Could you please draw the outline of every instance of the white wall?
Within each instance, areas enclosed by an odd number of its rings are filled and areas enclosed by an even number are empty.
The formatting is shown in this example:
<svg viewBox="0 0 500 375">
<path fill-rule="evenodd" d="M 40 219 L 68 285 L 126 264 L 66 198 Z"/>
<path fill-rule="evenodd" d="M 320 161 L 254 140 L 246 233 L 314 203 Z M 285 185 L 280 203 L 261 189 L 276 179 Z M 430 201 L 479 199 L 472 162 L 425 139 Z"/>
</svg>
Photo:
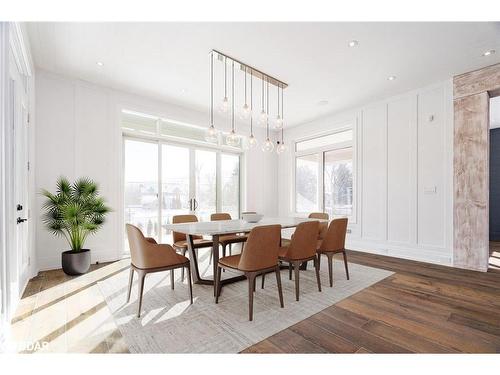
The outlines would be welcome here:
<svg viewBox="0 0 500 375">
<path fill-rule="evenodd" d="M 106 224 L 98 234 L 88 240 L 87 246 L 92 249 L 92 261 L 105 261 L 118 259 L 121 255 L 123 234 L 122 212 L 123 200 L 122 165 L 122 139 L 119 123 L 119 114 L 122 107 L 194 124 L 205 125 L 207 121 L 207 114 L 94 85 L 79 80 L 71 79 L 43 71 L 37 71 L 36 80 L 36 107 L 37 115 L 36 138 L 36 174 L 35 183 L 37 191 L 42 188 L 54 189 L 56 179 L 62 175 L 72 179 L 82 176 L 88 176 L 99 182 L 102 194 L 114 211 L 109 214 Z M 278 208 L 275 198 L 277 194 L 276 174 L 277 166 L 277 156 L 263 154 L 260 149 L 247 152 L 243 168 L 245 185 L 242 208 L 259 211 L 267 215 L 276 215 Z M 63 239 L 55 238 L 42 227 L 40 220 L 42 197 L 37 196 L 34 215 L 38 222 L 36 233 L 36 250 L 39 269 L 60 268 L 60 253 L 69 248 Z M 220 129 L 228 129 L 229 121 L 219 119 Z M 262 129 L 257 129 L 256 136 L 262 137 Z"/>
<path fill-rule="evenodd" d="M 351 232 L 348 236 L 348 248 L 447 265 L 452 265 L 452 177 L 453 129 L 451 80 L 380 101 L 366 106 L 327 117 L 285 130 L 285 141 L 289 150 L 279 159 L 279 215 L 296 215 L 293 211 L 294 162 L 293 147 L 294 141 L 317 134 L 325 134 L 350 124 L 354 127 L 355 138 L 354 145 L 356 214 L 349 226 Z"/>
</svg>

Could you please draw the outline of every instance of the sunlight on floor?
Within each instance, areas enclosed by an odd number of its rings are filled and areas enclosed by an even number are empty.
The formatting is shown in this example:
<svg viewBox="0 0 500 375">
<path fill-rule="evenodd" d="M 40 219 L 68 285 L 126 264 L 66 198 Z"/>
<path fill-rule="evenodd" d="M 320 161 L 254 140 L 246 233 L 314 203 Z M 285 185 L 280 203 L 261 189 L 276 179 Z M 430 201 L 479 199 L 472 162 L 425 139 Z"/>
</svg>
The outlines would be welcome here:
<svg viewBox="0 0 500 375">
<path fill-rule="evenodd" d="M 66 276 L 61 270 L 43 272 L 31 281 L 21 300 L 11 326 L 11 347 L 15 351 L 24 353 L 43 352 L 129 352 L 127 347 L 100 292 L 97 282 L 127 269 L 130 261 L 126 259 L 111 264 L 92 266 L 92 270 L 87 274 L 77 277 Z"/>
</svg>

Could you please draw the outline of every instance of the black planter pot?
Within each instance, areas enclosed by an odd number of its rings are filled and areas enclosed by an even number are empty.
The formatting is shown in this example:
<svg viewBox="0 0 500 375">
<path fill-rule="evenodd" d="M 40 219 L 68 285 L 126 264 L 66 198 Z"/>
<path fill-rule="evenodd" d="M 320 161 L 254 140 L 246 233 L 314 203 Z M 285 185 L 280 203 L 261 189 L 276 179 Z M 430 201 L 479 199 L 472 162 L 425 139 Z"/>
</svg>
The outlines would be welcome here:
<svg viewBox="0 0 500 375">
<path fill-rule="evenodd" d="M 73 250 L 62 252 L 62 267 L 64 272 L 68 275 L 80 275 L 85 273 L 89 270 L 91 262 L 91 253 L 90 249 L 82 249 L 79 251 L 73 251 Z"/>
</svg>

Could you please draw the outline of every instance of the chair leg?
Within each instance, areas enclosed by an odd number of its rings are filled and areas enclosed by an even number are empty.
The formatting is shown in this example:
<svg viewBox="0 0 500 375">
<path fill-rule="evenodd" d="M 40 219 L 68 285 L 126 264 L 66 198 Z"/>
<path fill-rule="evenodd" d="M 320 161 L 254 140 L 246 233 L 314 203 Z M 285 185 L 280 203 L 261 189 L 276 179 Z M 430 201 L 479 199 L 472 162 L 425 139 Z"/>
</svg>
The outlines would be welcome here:
<svg viewBox="0 0 500 375">
<path fill-rule="evenodd" d="M 186 268 L 187 268 L 188 280 L 189 290 L 190 300 L 190 304 L 193 304 L 193 300 L 192 285 L 192 281 L 190 269 L 190 264 L 188 264 Z"/>
<path fill-rule="evenodd" d="M 170 277 L 171 285 L 171 289 L 174 290 L 174 269 L 173 269 L 171 270 L 170 271 Z"/>
<path fill-rule="evenodd" d="M 292 263 L 289 263 L 289 280 L 292 280 Z"/>
<path fill-rule="evenodd" d="M 232 245 L 230 242 L 229 247 L 229 254 L 231 257 L 232 253 Z"/>
<path fill-rule="evenodd" d="M 264 289 L 265 281 L 265 275 L 267 274 L 263 273 L 262 276 L 262 280 L 261 289 Z"/>
<path fill-rule="evenodd" d="M 253 286 L 253 290 L 255 294 L 256 291 L 256 284 L 257 276 L 255 276 Z"/>
<path fill-rule="evenodd" d="M 275 271 L 279 295 L 280 303 L 281 308 L 284 308 L 283 296 L 282 289 L 280 273 L 280 268 L 281 267 L 277 266 Z"/>
<path fill-rule="evenodd" d="M 347 258 L 345 250 L 342 252 L 343 256 L 344 262 L 346 274 L 347 280 L 349 280 L 349 276 L 348 265 Z"/>
<path fill-rule="evenodd" d="M 137 316 L 139 319 L 141 312 L 142 302 L 143 298 L 144 282 L 146 274 L 147 273 L 142 272 L 138 272 L 139 276 L 138 290 L 138 307 Z"/>
<path fill-rule="evenodd" d="M 249 321 L 253 321 L 253 298 L 255 282 L 255 277 L 256 277 L 255 273 L 247 273 L 246 275 L 248 279 L 248 286 L 249 306 Z"/>
<path fill-rule="evenodd" d="M 221 268 L 218 264 L 217 270 L 216 281 L 216 297 L 215 301 L 216 305 L 218 303 L 218 299 L 220 295 L 221 289 Z"/>
<path fill-rule="evenodd" d="M 184 268 L 182 268 L 181 273 L 181 281 L 184 282 L 185 276 L 185 272 Z M 183 256 L 185 256 L 187 249 L 182 249 L 181 252 Z"/>
<path fill-rule="evenodd" d="M 328 263 L 329 273 L 329 277 L 330 287 L 334 286 L 333 285 L 333 254 L 331 253 L 327 253 Z"/>
<path fill-rule="evenodd" d="M 318 287 L 318 291 L 321 292 L 321 284 L 319 270 L 319 253 L 314 259 L 314 263 L 316 274 L 317 283 Z"/>
<path fill-rule="evenodd" d="M 299 301 L 299 274 L 300 270 L 299 269 L 300 263 L 298 262 L 293 262 L 294 270 L 295 276 L 294 274 L 295 280 L 295 287 L 296 301 Z"/>
<path fill-rule="evenodd" d="M 128 287 L 127 302 L 127 304 L 130 300 L 132 285 L 133 284 L 134 270 L 132 266 L 130 268 L 129 284 Z"/>
<path fill-rule="evenodd" d="M 226 244 L 222 245 L 222 256 L 225 257 L 226 255 Z M 225 270 L 223 267 L 222 272 L 225 272 Z"/>
</svg>

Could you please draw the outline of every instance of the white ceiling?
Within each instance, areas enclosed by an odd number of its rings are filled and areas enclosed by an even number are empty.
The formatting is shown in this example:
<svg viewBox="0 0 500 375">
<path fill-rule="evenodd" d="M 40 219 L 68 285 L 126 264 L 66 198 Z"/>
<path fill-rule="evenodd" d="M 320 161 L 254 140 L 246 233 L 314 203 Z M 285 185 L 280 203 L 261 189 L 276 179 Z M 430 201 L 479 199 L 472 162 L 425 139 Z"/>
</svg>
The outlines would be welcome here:
<svg viewBox="0 0 500 375">
<path fill-rule="evenodd" d="M 28 27 L 35 63 L 40 68 L 106 86 L 206 111 L 209 101 L 209 50 L 216 49 L 228 54 L 286 82 L 290 85 L 285 91 L 285 116 L 288 126 L 309 121 L 327 114 L 414 89 L 474 69 L 500 62 L 500 23 L 30 23 Z M 216 63 L 216 104 L 222 100 L 222 63 Z M 242 105 L 242 71 L 237 74 L 237 106 Z M 260 106 L 260 87 L 255 81 L 254 92 L 254 107 Z M 271 91 L 271 113 L 275 113 L 276 91 Z M 357 47 L 349 48 L 346 43 L 353 39 L 360 41 Z M 495 49 L 498 53 L 485 57 L 481 54 L 488 49 Z M 393 82 L 386 79 L 391 75 L 398 77 Z M 328 101 L 327 105 L 318 105 L 318 101 Z M 101 68 L 95 64 L 99 61 L 105 63 Z"/>
</svg>

